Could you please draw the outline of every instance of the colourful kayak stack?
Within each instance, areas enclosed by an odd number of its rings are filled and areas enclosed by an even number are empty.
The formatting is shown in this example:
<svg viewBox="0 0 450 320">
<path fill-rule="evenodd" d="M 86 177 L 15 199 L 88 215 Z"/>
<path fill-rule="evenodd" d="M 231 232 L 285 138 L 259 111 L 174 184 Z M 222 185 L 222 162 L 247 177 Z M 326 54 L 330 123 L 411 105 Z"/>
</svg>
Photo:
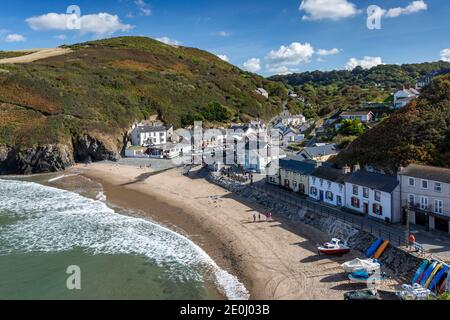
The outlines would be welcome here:
<svg viewBox="0 0 450 320">
<path fill-rule="evenodd" d="M 383 254 L 386 250 L 389 244 L 389 241 L 381 239 L 377 239 L 367 250 L 365 254 L 367 258 L 380 259 Z"/>
<path fill-rule="evenodd" d="M 426 289 L 436 292 L 440 294 L 446 291 L 447 282 L 449 277 L 450 270 L 449 266 L 441 262 L 432 260 L 424 260 L 416 272 L 412 280 L 412 284 L 419 284 Z"/>
</svg>

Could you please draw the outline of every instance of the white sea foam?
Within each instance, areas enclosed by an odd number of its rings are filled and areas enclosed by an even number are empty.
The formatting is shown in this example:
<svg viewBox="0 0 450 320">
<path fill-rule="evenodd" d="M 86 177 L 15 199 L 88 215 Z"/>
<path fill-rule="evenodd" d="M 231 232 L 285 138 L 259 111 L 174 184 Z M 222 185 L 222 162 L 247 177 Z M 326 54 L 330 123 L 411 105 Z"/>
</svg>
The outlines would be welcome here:
<svg viewBox="0 0 450 320">
<path fill-rule="evenodd" d="M 102 202 L 106 202 L 107 198 L 105 194 L 103 193 L 105 192 L 98 192 L 96 196 L 96 198 L 97 200 Z"/>
<path fill-rule="evenodd" d="M 65 178 L 70 177 L 76 176 L 79 174 L 64 174 L 60 176 L 58 176 L 48 180 L 49 183 L 51 183 Z"/>
<path fill-rule="evenodd" d="M 168 269 L 169 276 L 179 281 L 195 280 L 204 281 L 205 275 L 210 274 L 229 299 L 249 299 L 249 293 L 238 279 L 219 267 L 203 250 L 187 238 L 164 227 L 143 219 L 121 215 L 117 213 L 102 202 L 86 198 L 74 193 L 33 183 L 0 179 L 0 210 L 19 219 L 15 223 L 0 227 L 0 256 L 15 252 L 45 252 L 66 251 L 81 247 L 93 254 L 133 254 L 145 256 L 153 262 Z"/>
</svg>

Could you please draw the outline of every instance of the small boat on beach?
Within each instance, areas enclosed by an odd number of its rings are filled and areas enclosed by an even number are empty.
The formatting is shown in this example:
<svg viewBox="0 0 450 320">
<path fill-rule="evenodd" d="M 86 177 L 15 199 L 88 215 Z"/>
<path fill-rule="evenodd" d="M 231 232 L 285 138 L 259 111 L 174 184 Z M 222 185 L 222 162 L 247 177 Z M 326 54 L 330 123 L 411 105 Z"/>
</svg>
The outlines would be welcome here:
<svg viewBox="0 0 450 320">
<path fill-rule="evenodd" d="M 370 272 L 378 270 L 380 270 L 381 266 L 379 262 L 377 260 L 373 259 L 368 259 L 364 260 L 360 259 L 356 259 L 347 262 L 341 265 L 346 273 L 352 273 L 358 271 L 363 271 Z"/>
<path fill-rule="evenodd" d="M 388 279 L 388 278 L 387 274 L 383 272 L 381 273 L 377 272 L 373 273 L 368 273 L 364 271 L 356 271 L 348 276 L 349 280 L 354 283 L 355 283 L 378 284 Z"/>
<path fill-rule="evenodd" d="M 340 240 L 338 239 L 332 239 L 331 242 L 326 243 L 319 247 L 318 248 L 319 254 L 330 255 L 342 255 L 350 252 L 351 250 L 347 245 Z"/>
</svg>

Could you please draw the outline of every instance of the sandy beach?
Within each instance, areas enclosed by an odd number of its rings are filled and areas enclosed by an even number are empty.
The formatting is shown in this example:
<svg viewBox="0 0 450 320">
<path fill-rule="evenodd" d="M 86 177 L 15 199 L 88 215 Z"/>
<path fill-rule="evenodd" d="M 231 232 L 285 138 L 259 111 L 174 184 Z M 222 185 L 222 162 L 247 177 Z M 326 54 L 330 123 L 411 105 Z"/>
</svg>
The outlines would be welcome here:
<svg viewBox="0 0 450 320">
<path fill-rule="evenodd" d="M 281 220 L 277 217 L 269 223 L 262 214 L 262 221 L 253 223 L 253 214 L 264 213 L 265 209 L 253 203 L 246 202 L 220 187 L 208 182 L 194 172 L 188 177 L 183 175 L 181 169 L 174 169 L 155 174 L 150 169 L 106 163 L 97 163 L 89 165 L 79 165 L 73 169 L 92 179 L 102 183 L 109 203 L 125 208 L 133 209 L 146 217 L 163 224 L 188 237 L 201 247 L 223 268 L 239 278 L 250 292 L 251 299 L 288 299 L 341 300 L 345 292 L 356 289 L 363 289 L 364 286 L 350 284 L 341 269 L 340 264 L 356 257 L 358 253 L 353 253 L 344 257 L 325 257 L 317 255 L 317 244 L 330 240 L 328 236 L 311 227 L 301 223 Z"/>
</svg>

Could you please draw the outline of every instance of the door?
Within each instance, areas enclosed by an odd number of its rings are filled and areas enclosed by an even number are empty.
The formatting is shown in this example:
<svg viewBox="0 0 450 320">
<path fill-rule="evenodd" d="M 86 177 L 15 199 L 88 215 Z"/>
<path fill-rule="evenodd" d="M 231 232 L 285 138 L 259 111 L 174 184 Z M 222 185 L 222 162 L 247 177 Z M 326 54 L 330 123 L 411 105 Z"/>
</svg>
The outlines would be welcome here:
<svg viewBox="0 0 450 320">
<path fill-rule="evenodd" d="M 284 187 L 288 189 L 290 189 L 290 181 L 287 179 L 285 179 L 284 183 Z"/>
<path fill-rule="evenodd" d="M 305 194 L 305 185 L 304 184 L 300 184 L 299 187 L 299 193 L 301 194 Z"/>
<path fill-rule="evenodd" d="M 319 200 L 322 201 L 324 200 L 324 191 L 322 190 L 320 190 L 319 196 Z"/>
<path fill-rule="evenodd" d="M 446 233 L 448 234 L 449 232 L 449 223 L 447 220 L 435 217 L 435 229 Z"/>
<path fill-rule="evenodd" d="M 366 214 L 369 214 L 369 204 L 368 203 L 364 203 L 364 207 L 363 205 L 364 209 L 364 213 Z"/>
<path fill-rule="evenodd" d="M 428 224 L 428 219 L 426 215 L 422 213 L 416 213 L 415 221 L 416 225 L 425 226 L 429 225 Z"/>
</svg>

